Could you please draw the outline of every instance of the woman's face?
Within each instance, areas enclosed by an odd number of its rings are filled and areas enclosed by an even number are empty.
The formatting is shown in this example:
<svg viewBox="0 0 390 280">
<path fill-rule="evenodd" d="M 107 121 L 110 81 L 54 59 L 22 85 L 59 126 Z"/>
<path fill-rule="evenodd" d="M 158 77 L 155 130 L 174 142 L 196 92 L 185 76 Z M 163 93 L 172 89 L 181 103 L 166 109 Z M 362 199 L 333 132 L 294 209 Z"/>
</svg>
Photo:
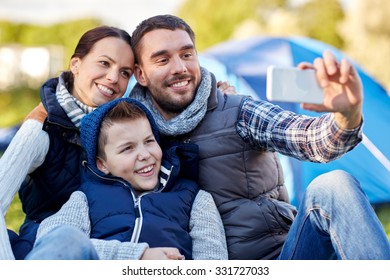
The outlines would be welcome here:
<svg viewBox="0 0 390 280">
<path fill-rule="evenodd" d="M 92 107 L 96 107 L 110 101 L 123 96 L 126 90 L 130 78 L 133 73 L 134 65 L 134 55 L 130 46 L 122 39 L 114 37 L 107 37 L 97 42 L 86 56 L 82 58 L 72 58 L 70 64 L 70 68 L 74 76 L 74 82 L 71 94 L 83 103 Z"/>
</svg>

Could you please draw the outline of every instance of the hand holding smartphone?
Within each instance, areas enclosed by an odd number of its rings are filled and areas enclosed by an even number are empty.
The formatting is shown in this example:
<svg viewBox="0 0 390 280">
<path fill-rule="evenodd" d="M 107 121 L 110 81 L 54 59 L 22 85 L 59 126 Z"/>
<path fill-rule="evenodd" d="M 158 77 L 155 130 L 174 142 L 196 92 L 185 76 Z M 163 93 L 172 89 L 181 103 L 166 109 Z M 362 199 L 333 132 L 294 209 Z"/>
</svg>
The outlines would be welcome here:
<svg viewBox="0 0 390 280">
<path fill-rule="evenodd" d="M 269 101 L 294 102 L 301 103 L 306 103 L 323 104 L 323 90 L 318 83 L 315 74 L 315 70 L 311 69 L 302 70 L 294 67 L 284 67 L 270 66 L 267 70 L 266 96 Z"/>
</svg>

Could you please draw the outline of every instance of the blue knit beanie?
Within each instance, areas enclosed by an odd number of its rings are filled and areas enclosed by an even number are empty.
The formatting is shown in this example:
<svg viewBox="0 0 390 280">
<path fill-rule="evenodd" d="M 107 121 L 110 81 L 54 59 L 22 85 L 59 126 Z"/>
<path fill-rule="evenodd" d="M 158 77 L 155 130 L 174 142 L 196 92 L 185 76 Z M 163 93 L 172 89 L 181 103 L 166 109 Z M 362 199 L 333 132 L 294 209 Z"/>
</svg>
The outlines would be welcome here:
<svg viewBox="0 0 390 280">
<path fill-rule="evenodd" d="M 134 99 L 128 98 L 119 98 L 104 104 L 98 107 L 92 112 L 83 117 L 81 121 L 80 135 L 81 143 L 86 153 L 88 163 L 96 167 L 96 158 L 98 143 L 98 138 L 100 131 L 101 124 L 104 118 L 110 110 L 116 106 L 120 102 L 126 102 L 131 103 L 136 105 L 144 111 L 151 125 L 152 131 L 158 143 L 160 143 L 160 134 L 157 127 L 153 117 L 150 112 L 143 104 L 138 101 Z"/>
</svg>

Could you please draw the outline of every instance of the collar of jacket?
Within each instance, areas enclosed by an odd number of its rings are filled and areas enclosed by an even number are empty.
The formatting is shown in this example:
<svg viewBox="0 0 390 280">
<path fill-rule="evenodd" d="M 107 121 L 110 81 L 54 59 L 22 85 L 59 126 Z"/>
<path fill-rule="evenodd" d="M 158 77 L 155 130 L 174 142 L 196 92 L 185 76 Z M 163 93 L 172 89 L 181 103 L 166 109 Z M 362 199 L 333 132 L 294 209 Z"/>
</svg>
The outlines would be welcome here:
<svg viewBox="0 0 390 280">
<path fill-rule="evenodd" d="M 41 100 L 43 105 L 48 113 L 47 120 L 50 123 L 60 124 L 61 125 L 72 129 L 75 127 L 71 120 L 68 117 L 66 113 L 59 104 L 57 100 L 56 94 L 56 90 L 58 82 L 58 77 L 50 79 L 46 82 L 44 84 L 41 88 L 40 93 Z"/>
<path fill-rule="evenodd" d="M 216 79 L 213 73 L 210 72 L 211 75 L 212 85 L 210 96 L 209 95 L 207 106 L 207 111 L 208 111 L 212 110 L 216 108 L 218 104 L 218 96 L 217 92 L 220 90 L 217 87 L 216 83 Z"/>
</svg>

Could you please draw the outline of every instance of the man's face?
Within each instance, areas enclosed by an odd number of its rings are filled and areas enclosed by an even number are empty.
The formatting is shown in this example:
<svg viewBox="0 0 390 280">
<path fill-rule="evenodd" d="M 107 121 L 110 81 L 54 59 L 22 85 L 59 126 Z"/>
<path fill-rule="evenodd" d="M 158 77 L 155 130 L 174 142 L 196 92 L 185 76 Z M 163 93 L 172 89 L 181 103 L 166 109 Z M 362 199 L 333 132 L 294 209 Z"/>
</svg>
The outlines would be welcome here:
<svg viewBox="0 0 390 280">
<path fill-rule="evenodd" d="M 192 41 L 188 34 L 184 31 L 180 29 L 173 31 L 165 29 L 160 29 L 146 33 L 142 39 L 139 58 L 139 63 L 135 69 L 135 75 L 139 83 L 143 86 L 148 87 L 155 104 L 165 118 L 169 119 L 177 115 L 193 101 L 196 91 L 201 79 L 201 73 L 196 50 Z"/>
</svg>

